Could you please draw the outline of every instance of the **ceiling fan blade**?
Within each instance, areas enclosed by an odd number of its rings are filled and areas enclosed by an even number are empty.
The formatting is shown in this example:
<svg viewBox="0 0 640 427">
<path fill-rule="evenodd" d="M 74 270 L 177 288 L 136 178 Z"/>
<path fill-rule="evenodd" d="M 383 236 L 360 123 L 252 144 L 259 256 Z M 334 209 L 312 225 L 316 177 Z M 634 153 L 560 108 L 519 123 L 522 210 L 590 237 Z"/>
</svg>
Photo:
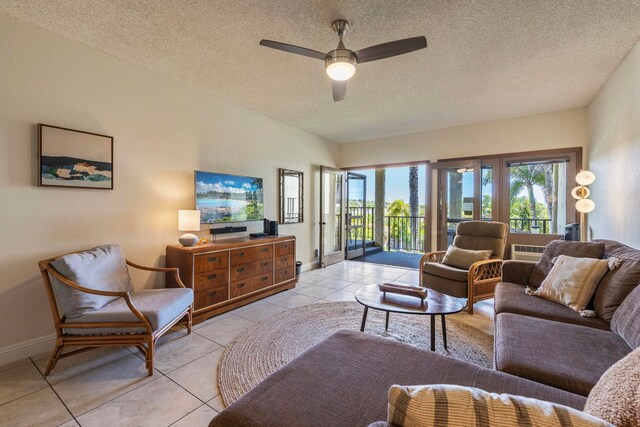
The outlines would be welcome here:
<svg viewBox="0 0 640 427">
<path fill-rule="evenodd" d="M 404 54 L 427 47 L 427 39 L 423 36 L 416 37 L 398 40 L 373 46 L 356 51 L 357 62 L 361 63 L 373 61 Z"/>
<path fill-rule="evenodd" d="M 270 40 L 262 39 L 259 44 L 263 46 L 291 53 L 309 57 L 322 60 L 325 60 L 326 54 L 321 52 L 297 46 Z"/>
<path fill-rule="evenodd" d="M 336 80 L 332 81 L 332 86 L 333 96 L 334 102 L 336 102 L 344 100 L 346 93 L 347 85 L 347 81 L 334 81 Z"/>
</svg>

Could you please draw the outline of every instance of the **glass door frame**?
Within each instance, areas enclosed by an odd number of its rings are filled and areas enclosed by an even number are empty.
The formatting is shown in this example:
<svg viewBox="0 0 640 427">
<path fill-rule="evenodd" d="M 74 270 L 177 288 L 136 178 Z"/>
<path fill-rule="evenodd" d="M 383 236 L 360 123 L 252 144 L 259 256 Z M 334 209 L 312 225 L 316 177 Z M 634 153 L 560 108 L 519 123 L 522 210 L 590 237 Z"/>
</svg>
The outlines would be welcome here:
<svg viewBox="0 0 640 427">
<path fill-rule="evenodd" d="M 344 170 L 336 168 L 324 166 L 320 166 L 320 221 L 319 262 L 321 268 L 345 260 L 345 208 L 344 204 L 345 200 L 345 182 L 346 174 Z M 324 237 L 326 232 L 325 228 L 327 224 L 324 220 L 325 204 L 325 190 L 324 175 L 328 172 L 342 177 L 342 188 L 340 193 L 341 201 L 341 206 L 339 231 L 340 235 L 339 249 L 327 254 L 324 253 Z"/>
<path fill-rule="evenodd" d="M 351 259 L 366 255 L 365 254 L 366 236 L 365 224 L 366 226 L 366 201 L 367 179 L 366 175 L 361 174 L 351 171 L 346 171 L 346 197 L 343 199 L 346 201 L 345 222 L 345 255 L 346 259 Z M 350 183 L 352 179 L 362 180 L 363 184 L 363 212 L 362 216 L 357 216 L 354 218 L 361 218 L 361 224 L 355 226 L 351 225 L 351 221 L 354 217 L 349 213 L 350 189 Z M 351 229 L 362 229 L 362 238 L 360 247 L 352 250 L 349 249 L 349 245 L 351 241 L 349 237 Z"/>
</svg>

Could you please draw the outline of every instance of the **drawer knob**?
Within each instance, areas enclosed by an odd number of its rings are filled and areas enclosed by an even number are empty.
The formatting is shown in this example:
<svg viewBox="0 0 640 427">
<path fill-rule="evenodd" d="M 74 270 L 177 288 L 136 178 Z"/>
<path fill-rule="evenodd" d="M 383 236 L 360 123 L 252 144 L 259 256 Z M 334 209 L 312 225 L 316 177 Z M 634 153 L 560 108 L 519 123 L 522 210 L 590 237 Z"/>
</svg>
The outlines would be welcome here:
<svg viewBox="0 0 640 427">
<path fill-rule="evenodd" d="M 208 291 L 206 295 L 210 297 L 216 295 L 217 291 Z"/>
<path fill-rule="evenodd" d="M 268 278 L 268 276 L 263 276 L 261 279 L 261 281 L 266 281 Z"/>
<path fill-rule="evenodd" d="M 236 255 L 240 257 L 241 257 L 245 255 L 245 253 L 244 252 L 240 252 Z"/>
<path fill-rule="evenodd" d="M 237 272 L 241 272 L 245 271 L 245 268 L 243 267 L 239 267 L 238 269 L 237 267 Z"/>
<path fill-rule="evenodd" d="M 206 277 L 211 280 L 212 279 L 216 278 L 217 276 L 217 274 L 210 274 Z"/>
<path fill-rule="evenodd" d="M 269 263 L 268 262 L 264 262 L 260 265 L 263 267 L 269 266 L 268 265 Z"/>
<path fill-rule="evenodd" d="M 217 259 L 217 257 L 213 256 L 215 257 L 211 257 L 207 258 L 207 262 L 215 262 Z"/>
<path fill-rule="evenodd" d="M 244 281 L 243 283 L 239 283 L 237 286 L 238 289 L 243 288 L 245 285 Z"/>
<path fill-rule="evenodd" d="M 268 248 L 265 248 L 261 249 L 261 252 L 264 253 L 268 252 Z"/>
</svg>

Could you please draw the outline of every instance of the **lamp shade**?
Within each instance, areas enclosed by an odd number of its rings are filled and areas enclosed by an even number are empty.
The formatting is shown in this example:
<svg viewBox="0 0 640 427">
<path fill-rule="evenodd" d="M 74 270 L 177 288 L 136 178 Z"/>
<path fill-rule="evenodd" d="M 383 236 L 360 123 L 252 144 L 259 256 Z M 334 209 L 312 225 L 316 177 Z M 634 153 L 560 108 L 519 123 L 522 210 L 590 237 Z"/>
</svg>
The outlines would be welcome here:
<svg viewBox="0 0 640 427">
<path fill-rule="evenodd" d="M 582 199 L 577 201 L 575 206 L 578 211 L 582 213 L 588 213 L 594 210 L 595 206 L 595 204 L 592 200 L 588 199 Z"/>
<path fill-rule="evenodd" d="M 589 171 L 584 170 L 579 172 L 576 176 L 576 181 L 579 185 L 586 186 L 590 185 L 591 184 L 595 181 L 595 174 Z"/>
<path fill-rule="evenodd" d="M 178 210 L 178 231 L 200 231 L 200 210 Z"/>
</svg>

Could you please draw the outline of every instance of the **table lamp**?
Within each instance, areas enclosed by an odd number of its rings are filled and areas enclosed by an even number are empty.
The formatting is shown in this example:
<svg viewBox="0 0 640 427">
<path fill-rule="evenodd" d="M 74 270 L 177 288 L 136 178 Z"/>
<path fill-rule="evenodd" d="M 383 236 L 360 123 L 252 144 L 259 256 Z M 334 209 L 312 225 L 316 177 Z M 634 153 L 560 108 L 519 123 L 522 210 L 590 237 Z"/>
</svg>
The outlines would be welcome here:
<svg viewBox="0 0 640 427">
<path fill-rule="evenodd" d="M 200 231 L 200 210 L 178 210 L 178 230 L 187 232 L 194 231 Z M 197 235 L 190 233 L 186 233 L 179 237 L 179 242 L 184 246 L 192 246 L 196 244 L 199 239 Z"/>
</svg>

